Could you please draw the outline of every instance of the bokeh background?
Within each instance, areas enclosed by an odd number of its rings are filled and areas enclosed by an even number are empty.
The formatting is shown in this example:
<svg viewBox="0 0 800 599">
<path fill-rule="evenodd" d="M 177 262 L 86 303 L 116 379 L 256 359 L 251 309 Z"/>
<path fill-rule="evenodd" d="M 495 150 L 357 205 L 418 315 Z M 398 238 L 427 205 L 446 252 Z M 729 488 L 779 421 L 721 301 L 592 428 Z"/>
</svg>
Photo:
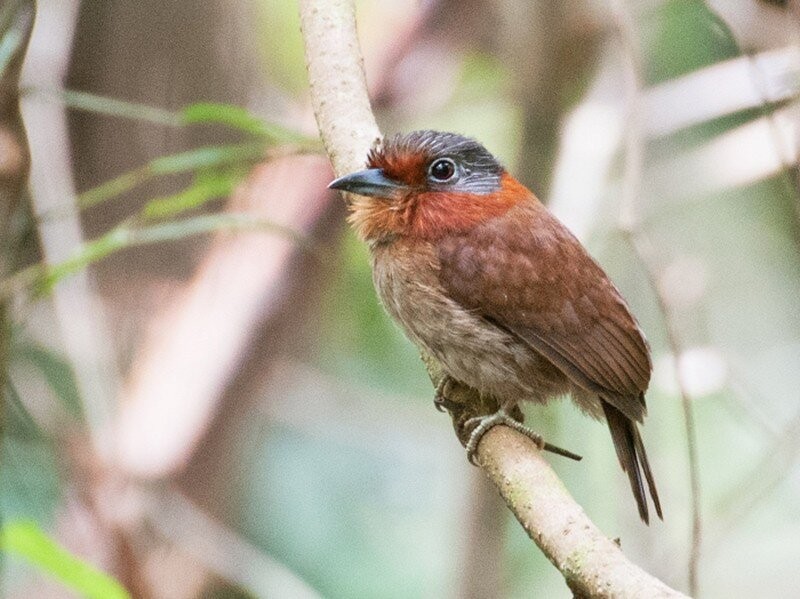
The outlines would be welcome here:
<svg viewBox="0 0 800 599">
<path fill-rule="evenodd" d="M 320 147 L 310 109 L 296 2 L 277 0 L 234 2 L 199 0 L 41 0 L 18 87 L 32 160 L 28 187 L 22 185 L 26 157 L 14 102 L 32 1 L 0 2 L 0 158 L 3 252 L 0 292 L 4 413 L 0 486 L 4 597 L 386 597 L 570 597 L 564 583 L 465 457 L 446 416 L 433 410 L 431 385 L 416 351 L 384 314 L 372 289 L 367 251 L 347 228 L 342 198 L 325 191 L 332 174 Z M 360 34 L 375 112 L 385 133 L 431 127 L 479 138 L 583 240 L 622 290 L 651 342 L 655 366 L 644 435 L 662 496 L 666 521 L 642 526 L 605 426 L 584 418 L 568 402 L 528 411 L 527 421 L 550 441 L 586 456 L 581 463 L 548 458 L 591 518 L 637 562 L 672 586 L 703 597 L 791 597 L 800 594 L 800 206 L 797 175 L 800 72 L 800 3 L 750 0 L 398 0 L 357 3 Z"/>
</svg>

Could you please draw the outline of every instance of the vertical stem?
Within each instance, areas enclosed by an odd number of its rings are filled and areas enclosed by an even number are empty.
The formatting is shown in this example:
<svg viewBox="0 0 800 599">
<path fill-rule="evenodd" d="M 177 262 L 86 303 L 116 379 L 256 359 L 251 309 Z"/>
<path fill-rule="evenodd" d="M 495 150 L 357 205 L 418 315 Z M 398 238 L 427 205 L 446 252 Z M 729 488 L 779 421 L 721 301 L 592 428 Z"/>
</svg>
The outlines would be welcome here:
<svg viewBox="0 0 800 599">
<path fill-rule="evenodd" d="M 381 136 L 372 111 L 366 89 L 366 83 L 362 56 L 358 47 L 354 3 L 350 0 L 300 0 L 301 24 L 305 45 L 305 51 L 313 108 L 326 150 L 337 176 L 363 168 L 368 150 Z M 337 110 L 333 111 L 326 108 L 326 102 L 335 102 Z"/>
<path fill-rule="evenodd" d="M 117 378 L 113 347 L 100 303 L 95 295 L 90 273 L 84 271 L 56 286 L 52 298 L 64 349 L 74 372 L 93 444 L 99 456 L 107 458 L 109 450 L 108 428 L 115 407 Z M 32 157 L 31 178 L 31 199 L 33 212 L 37 217 L 56 211 L 64 211 L 65 217 L 56 221 L 40 219 L 38 233 L 46 264 L 58 263 L 70 257 L 82 244 L 83 238 L 72 177 L 72 165 L 65 109 L 39 96 L 26 96 L 22 109 L 27 125 Z M 24 74 L 25 84 L 48 88 L 61 88 L 68 63 L 78 4 L 77 0 L 61 0 L 40 6 Z"/>
<path fill-rule="evenodd" d="M 696 431 L 691 399 L 686 386 L 680 362 L 681 352 L 679 337 L 666 300 L 658 283 L 658 271 L 647 236 L 641 226 L 638 206 L 644 157 L 644 137 L 641 92 L 643 86 L 640 74 L 640 54 L 634 22 L 623 0 L 611 0 L 611 5 L 621 45 L 625 85 L 626 109 L 625 158 L 620 205 L 619 225 L 644 268 L 664 321 L 669 348 L 675 359 L 675 373 L 681 401 L 687 439 L 687 455 L 692 505 L 691 545 L 688 563 L 688 583 L 690 595 L 696 596 L 698 592 L 698 571 L 701 553 L 702 528 L 701 497 Z"/>
<path fill-rule="evenodd" d="M 702 537 L 701 485 L 699 473 L 699 456 L 697 446 L 697 434 L 691 399 L 685 380 L 681 360 L 681 345 L 678 331 L 670 314 L 666 299 L 659 285 L 657 275 L 658 270 L 652 255 L 648 238 L 640 232 L 633 231 L 628 234 L 629 240 L 645 270 L 648 281 L 653 291 L 663 319 L 669 348 L 674 357 L 674 368 L 684 419 L 687 441 L 687 457 L 689 468 L 692 519 L 691 524 L 691 541 L 688 565 L 688 583 L 690 595 L 697 596 L 699 592 L 699 565 L 701 557 Z"/>
</svg>

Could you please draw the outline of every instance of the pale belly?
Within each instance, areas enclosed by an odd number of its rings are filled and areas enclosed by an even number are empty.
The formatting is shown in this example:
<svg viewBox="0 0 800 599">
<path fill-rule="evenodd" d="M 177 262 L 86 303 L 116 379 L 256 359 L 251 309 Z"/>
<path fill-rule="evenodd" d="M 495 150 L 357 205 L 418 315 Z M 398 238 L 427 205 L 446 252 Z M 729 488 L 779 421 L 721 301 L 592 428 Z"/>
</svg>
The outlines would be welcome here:
<svg viewBox="0 0 800 599">
<path fill-rule="evenodd" d="M 457 304 L 445 296 L 439 284 L 435 268 L 421 258 L 417 250 L 414 260 L 398 260 L 394 252 L 391 261 L 379 252 L 374 253 L 373 271 L 375 286 L 386 309 L 401 326 L 411 340 L 436 358 L 451 377 L 501 401 L 528 401 L 545 402 L 552 398 L 570 392 L 583 404 L 582 393 L 572 385 L 565 375 L 540 354 L 511 335 Z"/>
</svg>

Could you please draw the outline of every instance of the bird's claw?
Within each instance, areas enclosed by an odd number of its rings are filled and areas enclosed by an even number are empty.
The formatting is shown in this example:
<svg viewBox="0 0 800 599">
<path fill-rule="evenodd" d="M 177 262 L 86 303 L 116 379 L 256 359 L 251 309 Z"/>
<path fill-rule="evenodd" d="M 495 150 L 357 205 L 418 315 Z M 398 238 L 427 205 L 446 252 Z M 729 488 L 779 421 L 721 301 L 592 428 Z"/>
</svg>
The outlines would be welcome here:
<svg viewBox="0 0 800 599">
<path fill-rule="evenodd" d="M 465 421 L 464 428 L 470 428 L 474 427 L 469 436 L 466 446 L 466 450 L 468 459 L 471 464 L 476 465 L 475 457 L 479 442 L 488 431 L 496 425 L 503 424 L 521 433 L 533 441 L 540 450 L 545 448 L 545 443 L 542 437 L 513 418 L 508 413 L 504 408 L 503 408 L 492 414 L 474 417 Z"/>
<path fill-rule="evenodd" d="M 463 427 L 466 429 L 474 427 L 465 446 L 469 462 L 473 465 L 477 465 L 475 458 L 480 441 L 489 430 L 499 424 L 505 425 L 522 434 L 534 442 L 538 449 L 551 452 L 578 461 L 582 460 L 581 456 L 545 442 L 543 437 L 512 417 L 506 409 L 502 408 L 495 413 L 471 418 L 465 421 Z"/>
<path fill-rule="evenodd" d="M 436 409 L 441 412 L 446 412 L 453 406 L 453 402 L 448 399 L 447 396 L 454 381 L 450 376 L 444 375 L 442 379 L 439 382 L 436 388 L 433 402 Z"/>
</svg>

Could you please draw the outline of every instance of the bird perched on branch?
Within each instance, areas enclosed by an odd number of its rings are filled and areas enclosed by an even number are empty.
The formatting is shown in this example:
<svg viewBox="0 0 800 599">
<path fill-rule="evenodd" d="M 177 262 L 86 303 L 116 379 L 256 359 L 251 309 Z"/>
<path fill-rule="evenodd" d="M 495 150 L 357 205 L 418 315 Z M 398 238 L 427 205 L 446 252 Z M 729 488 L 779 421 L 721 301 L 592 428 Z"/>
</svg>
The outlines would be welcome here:
<svg viewBox="0 0 800 599">
<path fill-rule="evenodd" d="M 449 378 L 498 399 L 500 411 L 465 423 L 473 428 L 466 447 L 471 461 L 483 433 L 501 422 L 524 432 L 544 448 L 542 439 L 510 416 L 519 401 L 545 402 L 568 393 L 585 413 L 607 422 L 621 466 L 627 474 L 643 521 L 649 520 L 646 484 L 658 516 L 662 517 L 661 505 L 638 427 L 647 412 L 644 397 L 652 369 L 647 342 L 619 292 L 577 239 L 477 141 L 451 133 L 420 131 L 388 138 L 369 153 L 366 169 L 334 180 L 329 187 L 355 194 L 349 220 L 371 249 L 375 285 L 386 309 L 401 325 L 410 339 L 440 362 Z"/>
</svg>

